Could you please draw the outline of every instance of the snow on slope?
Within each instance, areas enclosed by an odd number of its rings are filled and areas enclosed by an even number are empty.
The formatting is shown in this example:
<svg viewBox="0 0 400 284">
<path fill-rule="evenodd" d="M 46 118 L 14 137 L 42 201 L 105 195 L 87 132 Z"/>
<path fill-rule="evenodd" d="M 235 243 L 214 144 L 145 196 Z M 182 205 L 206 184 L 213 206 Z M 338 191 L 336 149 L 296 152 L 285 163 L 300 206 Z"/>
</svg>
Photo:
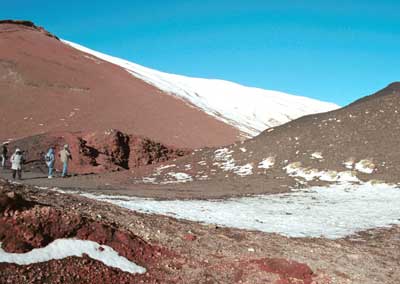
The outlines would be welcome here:
<svg viewBox="0 0 400 284">
<path fill-rule="evenodd" d="M 156 87 L 165 92 L 185 100 L 209 114 L 226 123 L 235 127 L 249 136 L 254 136 L 268 128 L 280 125 L 289 121 L 305 115 L 333 110 L 339 108 L 337 105 L 299 96 L 290 95 L 285 93 L 257 88 L 247 87 L 228 81 L 213 79 L 194 78 L 161 72 L 118 58 L 97 52 L 77 44 L 64 40 L 63 42 L 74 48 L 120 66 L 136 77 Z"/>
</svg>

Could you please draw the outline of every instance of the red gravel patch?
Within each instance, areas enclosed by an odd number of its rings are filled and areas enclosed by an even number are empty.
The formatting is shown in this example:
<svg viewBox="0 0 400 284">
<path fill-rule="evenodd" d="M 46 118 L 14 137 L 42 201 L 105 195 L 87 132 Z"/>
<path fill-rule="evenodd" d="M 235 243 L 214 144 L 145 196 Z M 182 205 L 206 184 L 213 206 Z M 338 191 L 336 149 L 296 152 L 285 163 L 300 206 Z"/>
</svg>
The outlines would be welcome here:
<svg viewBox="0 0 400 284">
<path fill-rule="evenodd" d="M 300 283 L 311 284 L 312 282 L 313 271 L 305 264 L 290 260 L 273 258 L 274 259 L 264 258 L 266 259 L 254 260 L 251 262 L 258 264 L 260 269 L 269 272 L 279 275 L 280 279 L 276 284 L 285 284 Z"/>
<path fill-rule="evenodd" d="M 36 203 L 26 201 L 19 194 L 0 192 L 0 214 L 0 241 L 4 250 L 11 253 L 24 253 L 36 248 L 44 247 L 53 241 L 60 238 L 74 238 L 94 241 L 100 244 L 110 246 L 121 255 L 147 269 L 148 273 L 144 276 L 133 276 L 116 269 L 106 267 L 99 262 L 86 257 L 82 259 L 70 258 L 63 260 L 56 260 L 44 263 L 19 267 L 11 264 L 1 264 L 0 283 L 21 283 L 21 275 L 15 275 L 10 278 L 9 272 L 16 270 L 21 270 L 27 279 L 46 280 L 45 282 L 31 282 L 35 283 L 70 283 L 112 283 L 107 281 L 118 279 L 118 283 L 134 283 L 138 279 L 148 278 L 159 279 L 161 271 L 159 266 L 162 260 L 173 258 L 176 254 L 160 246 L 151 245 L 135 235 L 124 230 L 119 230 L 115 226 L 88 219 L 76 213 L 69 211 L 63 211 Z M 2 276 L 13 282 L 2 282 Z M 53 271 L 64 271 L 59 275 L 54 275 Z M 72 273 L 68 273 L 69 269 Z"/>
</svg>

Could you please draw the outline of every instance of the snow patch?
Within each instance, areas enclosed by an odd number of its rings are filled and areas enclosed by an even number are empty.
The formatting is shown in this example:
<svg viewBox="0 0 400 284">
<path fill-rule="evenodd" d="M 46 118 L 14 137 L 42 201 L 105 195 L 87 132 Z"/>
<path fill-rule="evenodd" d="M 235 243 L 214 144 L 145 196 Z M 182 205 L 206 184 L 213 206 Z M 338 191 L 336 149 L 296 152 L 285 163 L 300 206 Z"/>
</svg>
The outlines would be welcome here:
<svg viewBox="0 0 400 284">
<path fill-rule="evenodd" d="M 83 194 L 87 197 L 112 203 L 125 208 L 146 213 L 152 213 L 166 215 L 177 218 L 185 219 L 224 226 L 282 234 L 289 237 L 324 237 L 333 239 L 340 238 L 365 230 L 380 227 L 385 227 L 395 224 L 400 224 L 400 189 L 386 184 L 373 185 L 369 184 L 336 184 L 329 187 L 316 187 L 285 194 L 265 195 L 250 197 L 235 198 L 224 200 L 175 200 L 159 201 L 150 199 L 131 197 L 118 198 L 114 196 Z"/>
<path fill-rule="evenodd" d="M 125 272 L 142 274 L 146 272 L 146 269 L 135 264 L 124 257 L 118 255 L 118 253 L 110 247 L 105 245 L 100 245 L 95 242 L 86 240 L 66 239 L 57 239 L 45 247 L 34 249 L 26 253 L 8 253 L 3 250 L 0 242 L 0 262 L 11 263 L 22 265 L 28 265 L 58 259 L 62 259 L 73 256 L 80 257 L 84 254 L 86 254 L 91 258 L 99 261 L 110 267 L 117 268 Z"/>
<path fill-rule="evenodd" d="M 375 168 L 375 166 L 373 162 L 369 160 L 365 159 L 366 160 L 362 160 L 355 164 L 355 169 L 360 172 L 368 174 L 372 174 Z"/>
<path fill-rule="evenodd" d="M 239 166 L 235 167 L 234 173 L 240 176 L 244 176 L 251 175 L 252 173 L 253 165 L 249 163 L 250 164 L 242 165 L 244 166 Z"/>
<path fill-rule="evenodd" d="M 275 158 L 273 157 L 269 157 L 263 160 L 258 164 L 258 168 L 267 169 L 269 169 L 273 167 L 275 163 Z"/>
<path fill-rule="evenodd" d="M 171 172 L 167 174 L 174 179 L 175 180 L 166 180 L 161 183 L 163 184 L 180 183 L 184 183 L 188 182 L 193 181 L 192 177 L 189 175 L 185 173 L 177 172 L 179 173 Z"/>
<path fill-rule="evenodd" d="M 156 178 L 152 177 L 143 177 L 142 180 L 143 183 L 150 183 L 155 184 L 156 182 Z"/>
<path fill-rule="evenodd" d="M 175 164 L 171 164 L 169 165 L 161 166 L 157 168 L 156 168 L 155 172 L 159 174 L 164 170 L 167 169 L 176 167 L 176 166 Z"/>
<path fill-rule="evenodd" d="M 311 158 L 313 159 L 322 160 L 323 158 L 322 153 L 320 152 L 315 152 L 311 154 Z"/>
<path fill-rule="evenodd" d="M 353 169 L 354 165 L 354 163 L 355 163 L 353 159 L 349 159 L 351 160 L 348 160 L 342 164 L 348 169 Z"/>
<path fill-rule="evenodd" d="M 295 177 L 299 177 L 304 179 L 307 181 L 311 181 L 317 179 L 322 181 L 333 182 L 360 182 L 356 175 L 351 171 L 345 171 L 339 172 L 331 170 L 324 171 L 320 171 L 316 169 L 305 168 L 301 167 L 301 162 L 295 162 L 288 165 L 284 168 L 289 176 Z"/>
<path fill-rule="evenodd" d="M 235 169 L 235 161 L 231 154 L 235 151 L 229 150 L 226 148 L 221 148 L 223 149 L 219 149 L 214 152 L 215 153 L 214 160 L 216 161 L 218 161 L 213 164 L 219 166 L 222 170 L 226 171 L 230 171 Z"/>
<path fill-rule="evenodd" d="M 252 173 L 253 165 L 249 163 L 249 164 L 244 165 L 240 166 L 235 164 L 235 160 L 232 156 L 233 150 L 230 150 L 226 148 L 222 148 L 217 150 L 213 153 L 215 154 L 214 158 L 215 162 L 212 164 L 219 167 L 224 171 L 231 171 L 236 174 L 240 176 L 244 176 L 251 175 Z"/>
</svg>

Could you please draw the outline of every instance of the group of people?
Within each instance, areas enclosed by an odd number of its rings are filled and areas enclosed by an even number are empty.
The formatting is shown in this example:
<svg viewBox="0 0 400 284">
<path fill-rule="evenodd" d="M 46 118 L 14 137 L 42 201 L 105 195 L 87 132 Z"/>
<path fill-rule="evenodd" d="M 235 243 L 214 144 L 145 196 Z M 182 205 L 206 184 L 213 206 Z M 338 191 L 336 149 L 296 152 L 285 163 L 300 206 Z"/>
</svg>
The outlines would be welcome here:
<svg viewBox="0 0 400 284">
<path fill-rule="evenodd" d="M 17 147 L 15 151 L 11 156 L 10 161 L 11 163 L 12 177 L 14 180 L 17 176 L 20 180 L 22 177 L 22 166 L 25 162 L 23 155 L 23 151 Z M 65 178 L 68 174 L 68 164 L 69 160 L 72 160 L 72 156 L 67 143 L 59 153 L 59 155 L 62 165 L 62 172 L 61 176 Z M 55 147 L 50 147 L 48 151 L 44 157 L 45 162 L 48 168 L 48 178 L 53 178 L 56 157 L 55 152 Z M 6 168 L 6 162 L 8 158 L 8 143 L 6 142 L 2 144 L 1 155 L 1 165 L 3 169 Z"/>
<path fill-rule="evenodd" d="M 72 158 L 71 152 L 70 152 L 68 144 L 65 144 L 63 148 L 59 153 L 59 155 L 61 162 L 63 166 L 62 171 L 62 177 L 66 177 L 68 173 L 68 163 Z M 54 167 L 55 163 L 55 149 L 54 147 L 50 147 L 46 155 L 45 156 L 45 161 L 48 168 L 48 178 L 53 178 Z"/>
</svg>

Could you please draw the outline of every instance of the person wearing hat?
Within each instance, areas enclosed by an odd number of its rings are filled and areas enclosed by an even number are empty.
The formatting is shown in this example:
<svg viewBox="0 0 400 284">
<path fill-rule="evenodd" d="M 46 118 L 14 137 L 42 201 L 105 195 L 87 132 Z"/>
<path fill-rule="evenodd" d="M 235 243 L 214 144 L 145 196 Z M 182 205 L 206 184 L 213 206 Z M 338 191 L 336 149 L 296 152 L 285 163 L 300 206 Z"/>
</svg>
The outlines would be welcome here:
<svg viewBox="0 0 400 284">
<path fill-rule="evenodd" d="M 21 180 L 22 176 L 22 165 L 24 162 L 22 151 L 18 148 L 17 148 L 14 153 L 11 157 L 10 159 L 12 172 L 12 177 L 15 181 L 16 176 L 18 176 L 18 179 Z"/>
<path fill-rule="evenodd" d="M 63 149 L 59 152 L 59 156 L 61 161 L 63 165 L 62 173 L 62 177 L 66 177 L 68 173 L 68 164 L 69 160 L 72 160 L 72 156 L 70 151 L 69 148 L 68 144 L 64 145 Z"/>
<path fill-rule="evenodd" d="M 6 142 L 4 142 L 1 149 L 1 167 L 4 168 L 5 168 L 7 157 L 8 159 L 8 149 L 7 147 L 8 143 Z"/>
</svg>

